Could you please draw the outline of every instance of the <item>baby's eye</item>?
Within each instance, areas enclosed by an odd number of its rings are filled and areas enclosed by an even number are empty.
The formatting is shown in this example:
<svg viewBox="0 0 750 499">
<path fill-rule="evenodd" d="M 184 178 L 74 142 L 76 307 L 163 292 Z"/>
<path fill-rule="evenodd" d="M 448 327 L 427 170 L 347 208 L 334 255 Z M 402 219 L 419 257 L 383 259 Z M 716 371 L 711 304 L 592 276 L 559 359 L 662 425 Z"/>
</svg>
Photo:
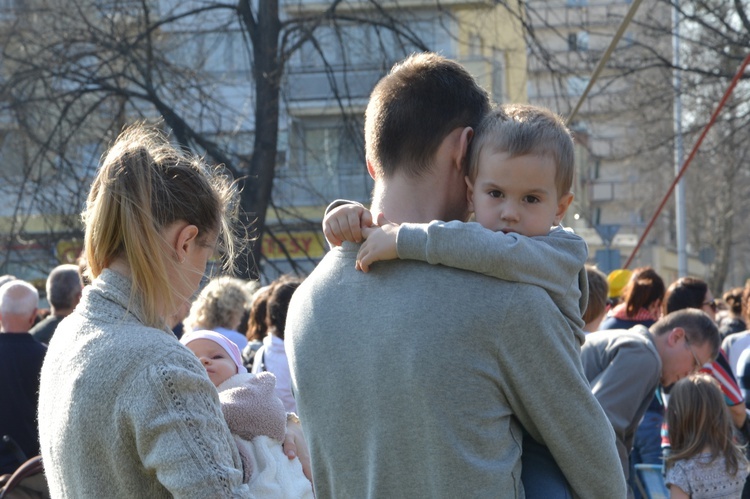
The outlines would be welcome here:
<svg viewBox="0 0 750 499">
<path fill-rule="evenodd" d="M 217 354 L 218 355 L 214 355 L 212 358 L 215 360 L 219 359 L 223 359 L 224 357 L 223 355 Z"/>
<path fill-rule="evenodd" d="M 488 194 L 489 196 L 495 198 L 499 198 L 503 197 L 503 193 L 501 191 L 497 190 L 492 190 L 488 192 Z"/>
<path fill-rule="evenodd" d="M 530 204 L 535 204 L 540 202 L 540 200 L 539 198 L 535 196 L 529 195 L 524 198 L 524 201 Z"/>
</svg>

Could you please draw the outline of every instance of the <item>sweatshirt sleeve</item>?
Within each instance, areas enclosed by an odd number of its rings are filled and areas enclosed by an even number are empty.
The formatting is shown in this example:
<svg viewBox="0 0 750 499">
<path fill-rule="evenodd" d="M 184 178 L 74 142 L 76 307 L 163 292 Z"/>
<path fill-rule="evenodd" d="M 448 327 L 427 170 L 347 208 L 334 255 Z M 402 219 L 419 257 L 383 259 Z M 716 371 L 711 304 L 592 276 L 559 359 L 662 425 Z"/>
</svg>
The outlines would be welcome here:
<svg viewBox="0 0 750 499">
<path fill-rule="evenodd" d="M 476 223 L 434 221 L 428 224 L 401 224 L 397 237 L 397 250 L 399 258 L 418 260 L 476 272 L 504 280 L 535 285 L 545 289 L 576 331 L 584 325 L 581 317 L 588 300 L 588 289 L 584 266 L 588 255 L 587 245 L 582 238 L 560 227 L 555 228 L 547 236 L 528 237 L 512 233 L 493 232 Z"/>
<path fill-rule="evenodd" d="M 114 413 L 129 420 L 122 426 L 128 426 L 144 467 L 153 471 L 161 484 L 176 498 L 209 497 L 225 498 L 236 497 L 249 497 L 249 489 L 243 483 L 243 473 L 239 453 L 222 414 L 217 392 L 196 359 L 176 358 L 153 364 L 141 374 L 142 380 L 131 385 L 131 392 Z"/>
<path fill-rule="evenodd" d="M 628 433 L 633 430 L 633 423 L 639 411 L 645 410 L 645 406 L 652 399 L 661 375 L 661 363 L 656 353 L 641 342 L 623 342 L 604 359 L 597 360 L 606 364 L 599 374 L 590 380 L 591 390 L 606 414 L 614 430 L 617 441 L 618 452 L 621 458 L 623 467 L 627 466 L 627 460 L 634 435 Z M 592 353 L 585 349 L 583 355 Z M 588 366 L 589 360 L 584 359 Z"/>
<path fill-rule="evenodd" d="M 533 287 L 526 292 L 514 295 L 504 324 L 522 323 L 524 329 L 513 335 L 503 335 L 497 346 L 497 354 L 505 372 L 501 379 L 510 402 L 513 413 L 531 436 L 540 443 L 548 447 L 553 457 L 568 481 L 576 497 L 595 499 L 603 498 L 624 499 L 628 493 L 618 455 L 614 432 L 603 410 L 594 396 L 584 375 L 579 353 L 572 335 L 568 334 L 559 312 L 555 309 L 548 296 Z"/>
</svg>

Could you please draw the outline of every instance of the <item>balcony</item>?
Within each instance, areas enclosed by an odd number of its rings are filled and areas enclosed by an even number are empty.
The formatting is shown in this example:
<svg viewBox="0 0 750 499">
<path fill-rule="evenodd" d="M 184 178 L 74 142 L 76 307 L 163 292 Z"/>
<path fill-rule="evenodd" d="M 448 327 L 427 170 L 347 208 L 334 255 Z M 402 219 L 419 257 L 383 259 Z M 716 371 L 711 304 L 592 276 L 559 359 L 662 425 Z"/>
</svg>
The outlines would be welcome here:
<svg viewBox="0 0 750 499">
<path fill-rule="evenodd" d="M 374 86 L 385 73 L 382 69 L 361 67 L 357 68 L 335 69 L 329 72 L 322 68 L 300 68 L 290 67 L 286 79 L 286 89 L 291 103 L 298 103 L 308 101 L 326 101 L 336 98 L 336 89 L 339 95 L 348 99 L 368 98 Z"/>
<path fill-rule="evenodd" d="M 283 10 L 289 15 L 295 15 L 315 13 L 324 11 L 330 7 L 331 3 L 327 1 L 315 0 L 282 0 L 281 5 Z M 423 9 L 425 8 L 436 9 L 438 4 L 433 0 L 380 0 L 379 7 L 386 9 Z M 441 0 L 438 6 L 442 9 L 454 7 L 483 7 L 496 5 L 496 2 L 492 0 Z M 373 10 L 372 2 L 367 0 L 346 0 L 336 9 L 353 11 L 362 10 Z"/>
</svg>

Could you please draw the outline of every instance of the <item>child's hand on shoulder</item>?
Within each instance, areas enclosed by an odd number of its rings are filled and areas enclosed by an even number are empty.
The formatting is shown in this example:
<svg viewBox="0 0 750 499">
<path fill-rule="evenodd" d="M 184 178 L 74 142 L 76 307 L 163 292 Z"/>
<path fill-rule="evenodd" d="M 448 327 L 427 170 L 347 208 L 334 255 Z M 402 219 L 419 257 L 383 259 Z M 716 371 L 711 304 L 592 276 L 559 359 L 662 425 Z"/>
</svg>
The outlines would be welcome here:
<svg viewBox="0 0 750 499">
<path fill-rule="evenodd" d="M 371 211 L 358 204 L 344 204 L 333 209 L 325 215 L 323 222 L 323 231 L 327 241 L 333 246 L 339 246 L 345 241 L 357 243 L 363 241 L 362 227 L 371 227 L 373 223 Z"/>
<path fill-rule="evenodd" d="M 398 259 L 397 246 L 397 238 L 399 225 L 394 223 L 388 222 L 380 217 L 378 221 L 381 226 L 369 228 L 365 228 L 362 232 L 365 238 L 365 241 L 360 248 L 357 257 L 356 268 L 364 272 L 368 272 L 370 265 L 378 261 Z"/>
</svg>

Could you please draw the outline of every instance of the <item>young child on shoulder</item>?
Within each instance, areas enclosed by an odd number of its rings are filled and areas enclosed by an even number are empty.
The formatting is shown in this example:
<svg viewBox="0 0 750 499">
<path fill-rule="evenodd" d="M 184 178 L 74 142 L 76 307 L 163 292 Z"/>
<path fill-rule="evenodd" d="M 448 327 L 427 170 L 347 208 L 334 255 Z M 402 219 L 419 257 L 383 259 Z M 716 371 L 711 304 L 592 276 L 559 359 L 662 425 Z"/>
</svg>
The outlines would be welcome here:
<svg viewBox="0 0 750 499">
<path fill-rule="evenodd" d="M 299 459 L 290 460 L 283 452 L 282 445 L 285 436 L 287 416 L 282 402 L 275 394 L 275 377 L 270 373 L 250 374 L 244 366 L 238 347 L 224 336 L 212 331 L 201 330 L 184 335 L 180 341 L 198 357 L 212 382 L 217 388 L 225 419 L 238 447 L 244 468 L 244 482 L 249 484 L 253 497 L 298 498 L 313 498 L 312 486 L 304 475 Z"/>
<path fill-rule="evenodd" d="M 571 191 L 574 172 L 574 148 L 572 136 L 561 118 L 545 108 L 528 105 L 507 105 L 490 112 L 477 129 L 468 154 L 467 193 L 470 210 L 474 212 L 476 223 L 434 221 L 428 224 L 395 224 L 380 219 L 380 227 L 369 227 L 373 216 L 359 204 L 336 201 L 328 209 L 323 222 L 324 233 L 331 245 L 340 245 L 342 241 L 357 242 L 366 237 L 359 251 L 357 265 L 365 273 L 374 262 L 398 258 L 419 260 L 477 272 L 506 280 L 537 285 L 545 289 L 566 318 L 579 343 L 583 343 L 582 316 L 588 300 L 587 276 L 584 267 L 588 254 L 586 243 L 578 236 L 559 226 L 574 197 Z"/>
<path fill-rule="evenodd" d="M 666 461 L 666 481 L 672 499 L 700 499 L 722 497 L 740 497 L 749 472 L 749 466 L 742 449 L 733 440 L 733 424 L 718 383 L 715 379 L 705 373 L 698 373 L 678 381 L 671 390 L 666 415 L 672 452 Z"/>
</svg>

